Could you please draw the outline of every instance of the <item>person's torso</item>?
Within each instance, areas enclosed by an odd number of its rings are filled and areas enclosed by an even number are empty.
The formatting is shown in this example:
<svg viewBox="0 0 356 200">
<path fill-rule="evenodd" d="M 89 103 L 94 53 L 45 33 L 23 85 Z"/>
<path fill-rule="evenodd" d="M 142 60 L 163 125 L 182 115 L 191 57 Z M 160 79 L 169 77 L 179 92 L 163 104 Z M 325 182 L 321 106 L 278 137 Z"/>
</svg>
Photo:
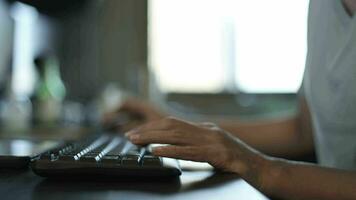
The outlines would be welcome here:
<svg viewBox="0 0 356 200">
<path fill-rule="evenodd" d="M 321 165 L 346 169 L 356 169 L 356 21 L 348 15 L 343 6 L 341 0 L 310 0 L 308 32 L 308 51 L 306 67 L 304 78 L 304 91 L 312 114 L 315 136 L 315 142 L 318 159 Z"/>
</svg>

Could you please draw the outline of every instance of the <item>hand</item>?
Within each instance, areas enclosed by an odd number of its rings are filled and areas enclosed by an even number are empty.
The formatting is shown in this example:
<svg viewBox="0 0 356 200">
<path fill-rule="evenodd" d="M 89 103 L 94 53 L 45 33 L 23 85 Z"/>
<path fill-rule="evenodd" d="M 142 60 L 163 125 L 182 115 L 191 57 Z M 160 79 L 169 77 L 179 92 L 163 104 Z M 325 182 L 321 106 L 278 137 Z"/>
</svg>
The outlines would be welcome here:
<svg viewBox="0 0 356 200">
<path fill-rule="evenodd" d="M 255 151 L 238 139 L 233 137 L 232 135 L 213 124 L 209 123 L 205 123 L 195 124 L 169 117 L 163 119 L 151 122 L 129 132 L 126 135 L 133 144 L 140 145 L 144 145 L 152 143 L 163 144 L 170 144 L 166 146 L 155 147 L 152 151 L 153 155 L 188 160 L 207 162 L 216 168 L 226 171 L 239 173 L 241 175 L 247 173 L 251 166 L 252 161 L 257 164 L 262 160 L 259 152 Z"/>
<path fill-rule="evenodd" d="M 152 105 L 150 103 L 136 99 L 130 99 L 126 101 L 120 106 L 119 111 L 123 111 L 131 113 L 135 115 L 139 116 L 144 119 L 145 122 L 148 122 L 160 119 L 164 117 L 165 117 L 165 115 Z"/>
<path fill-rule="evenodd" d="M 166 116 L 152 105 L 146 102 L 135 99 L 129 99 L 124 102 L 115 112 L 109 113 L 104 116 L 103 121 L 104 127 L 114 127 L 114 128 L 126 131 L 148 122 L 154 121 L 162 118 Z"/>
</svg>

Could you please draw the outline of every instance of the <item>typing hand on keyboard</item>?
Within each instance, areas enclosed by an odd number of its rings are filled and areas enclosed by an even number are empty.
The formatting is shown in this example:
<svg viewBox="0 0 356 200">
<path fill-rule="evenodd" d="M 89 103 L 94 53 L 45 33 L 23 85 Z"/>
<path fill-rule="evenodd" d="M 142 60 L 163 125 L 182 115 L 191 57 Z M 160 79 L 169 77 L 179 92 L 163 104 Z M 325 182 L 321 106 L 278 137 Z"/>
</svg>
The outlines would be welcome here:
<svg viewBox="0 0 356 200">
<path fill-rule="evenodd" d="M 201 124 L 192 123 L 169 117 L 163 119 L 151 122 L 129 132 L 126 135 L 135 145 L 144 145 L 152 143 L 164 144 L 168 144 L 170 145 L 153 148 L 152 152 L 153 155 L 194 161 L 207 162 L 213 166 L 221 170 L 239 173 L 244 173 L 248 168 L 251 160 L 257 158 L 258 152 L 253 150 L 237 138 L 213 124 L 209 123 L 199 123 Z"/>
<path fill-rule="evenodd" d="M 96 135 L 85 140 L 66 144 L 60 147 L 53 149 L 34 158 L 31 165 L 35 173 L 42 176 L 53 177 L 57 176 L 66 177 L 70 176 L 74 177 L 87 176 L 102 176 L 106 177 L 125 176 L 177 176 L 181 174 L 180 168 L 175 160 L 169 160 L 151 154 L 146 147 L 138 146 L 134 145 L 124 137 L 116 136 L 112 134 L 108 135 L 104 134 L 105 135 Z"/>
<path fill-rule="evenodd" d="M 157 120 L 162 118 L 166 115 L 160 111 L 152 105 L 148 103 L 132 98 L 127 100 L 116 110 L 112 112 L 105 115 L 102 121 L 104 129 L 109 130 L 107 129 L 114 130 L 119 130 L 123 132 L 127 131 L 145 123 Z"/>
</svg>

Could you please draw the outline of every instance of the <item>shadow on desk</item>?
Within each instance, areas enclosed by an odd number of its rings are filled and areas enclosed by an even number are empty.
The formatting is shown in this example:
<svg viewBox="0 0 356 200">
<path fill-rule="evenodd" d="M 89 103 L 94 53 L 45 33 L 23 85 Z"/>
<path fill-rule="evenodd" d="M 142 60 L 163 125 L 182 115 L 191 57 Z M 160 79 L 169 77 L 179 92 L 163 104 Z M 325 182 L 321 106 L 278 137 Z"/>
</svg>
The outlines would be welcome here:
<svg viewBox="0 0 356 200">
<path fill-rule="evenodd" d="M 104 195 L 116 194 L 122 192 L 124 193 L 119 194 L 120 198 L 130 196 L 128 193 L 142 194 L 142 199 L 146 199 L 146 194 L 158 194 L 161 196 L 167 196 L 178 193 L 184 193 L 196 190 L 211 188 L 216 187 L 222 184 L 225 184 L 231 181 L 238 179 L 239 177 L 233 174 L 212 172 L 210 173 L 202 174 L 198 177 L 192 177 L 195 175 L 189 174 L 189 180 L 185 180 L 184 178 L 177 178 L 169 180 L 153 180 L 155 179 L 147 180 L 132 180 L 126 178 L 119 180 L 73 180 L 45 179 L 40 182 L 36 185 L 32 194 L 32 199 L 38 200 L 39 199 L 74 199 L 80 195 L 80 199 L 95 199 L 100 193 L 100 198 L 105 199 L 112 199 L 107 197 L 107 196 L 103 198 Z M 136 194 L 135 198 L 139 198 Z"/>
<path fill-rule="evenodd" d="M 247 183 L 233 174 L 217 173 L 213 171 L 184 171 L 182 175 L 177 179 L 168 181 L 156 180 L 137 181 L 133 180 L 96 181 L 92 180 L 54 180 L 46 179 L 36 176 L 32 171 L 28 170 L 0 170 L 0 200 L 12 199 L 21 200 L 33 200 L 49 199 L 57 200 L 79 200 L 83 199 L 88 200 L 116 200 L 121 199 L 156 200 L 164 200 L 168 199 L 181 200 L 197 199 L 212 200 L 223 200 L 238 199 L 245 200 L 249 199 L 254 200 L 268 200 L 268 198 L 259 192 Z"/>
</svg>

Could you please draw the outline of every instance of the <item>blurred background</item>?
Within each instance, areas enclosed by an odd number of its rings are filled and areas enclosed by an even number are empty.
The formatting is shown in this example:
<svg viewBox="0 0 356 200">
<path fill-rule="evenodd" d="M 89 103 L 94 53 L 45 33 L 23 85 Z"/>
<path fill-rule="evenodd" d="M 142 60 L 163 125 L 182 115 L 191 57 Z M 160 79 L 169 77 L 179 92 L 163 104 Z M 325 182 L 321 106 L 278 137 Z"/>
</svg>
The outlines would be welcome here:
<svg viewBox="0 0 356 200">
<path fill-rule="evenodd" d="M 277 118 L 282 116 L 293 115 L 297 108 L 296 93 L 301 85 L 306 53 L 306 39 L 308 0 L 259 0 L 255 1 L 243 0 L 49 0 L 0 0 L 0 114 L 1 130 L 13 132 L 23 132 L 37 126 L 53 127 L 58 126 L 95 126 L 104 112 L 115 109 L 127 95 L 149 100 L 169 113 L 192 120 L 213 119 L 229 119 L 252 120 L 264 118 Z"/>
</svg>

